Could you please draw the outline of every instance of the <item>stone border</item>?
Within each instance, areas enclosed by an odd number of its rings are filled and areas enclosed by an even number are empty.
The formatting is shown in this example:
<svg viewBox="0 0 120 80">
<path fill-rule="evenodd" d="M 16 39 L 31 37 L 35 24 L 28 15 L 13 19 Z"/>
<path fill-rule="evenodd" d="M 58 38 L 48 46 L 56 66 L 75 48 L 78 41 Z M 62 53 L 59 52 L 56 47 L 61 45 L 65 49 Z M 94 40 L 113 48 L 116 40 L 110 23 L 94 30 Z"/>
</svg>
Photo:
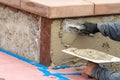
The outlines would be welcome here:
<svg viewBox="0 0 120 80">
<path fill-rule="evenodd" d="M 7 5 L 20 9 L 36 14 L 44 17 L 51 18 L 60 18 L 71 17 L 88 16 L 98 15 L 111 14 L 116 14 L 120 13 L 120 1 L 118 0 L 108 0 L 110 1 L 106 0 L 74 0 L 74 3 L 73 0 L 69 0 L 69 2 L 65 0 L 57 0 L 59 1 L 53 0 L 0 0 L 0 3 L 4 3 L 3 4 Z"/>
<path fill-rule="evenodd" d="M 40 32 L 40 63 L 46 65 L 46 66 L 50 66 L 51 60 L 50 51 L 51 47 L 50 49 L 51 45 L 50 47 L 51 39 L 51 28 L 52 20 L 51 20 L 47 18 L 42 17 L 40 23 L 40 27 L 41 31 Z"/>
</svg>

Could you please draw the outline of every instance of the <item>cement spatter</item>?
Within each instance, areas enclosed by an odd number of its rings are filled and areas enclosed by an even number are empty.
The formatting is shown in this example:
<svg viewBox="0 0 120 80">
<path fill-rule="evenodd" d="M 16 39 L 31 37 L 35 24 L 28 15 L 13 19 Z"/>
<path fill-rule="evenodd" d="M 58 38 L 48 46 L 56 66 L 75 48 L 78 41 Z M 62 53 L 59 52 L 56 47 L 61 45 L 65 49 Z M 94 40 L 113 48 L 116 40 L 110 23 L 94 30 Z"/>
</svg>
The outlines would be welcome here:
<svg viewBox="0 0 120 80">
<path fill-rule="evenodd" d="M 62 50 L 68 47 L 74 47 L 82 49 L 91 48 L 89 49 L 94 49 L 105 52 L 106 53 L 108 53 L 115 56 L 120 57 L 120 42 L 117 42 L 112 40 L 107 37 L 105 37 L 99 33 L 95 34 L 93 37 L 89 36 L 84 36 L 73 33 L 63 32 L 62 29 L 63 26 L 61 26 L 63 19 L 57 19 L 59 20 L 54 20 L 53 25 L 52 23 L 52 28 L 51 45 L 51 50 L 52 64 L 57 65 L 78 65 L 82 63 L 85 63 L 85 61 L 79 58 L 74 57 L 70 55 L 66 54 L 61 51 Z M 90 17 L 74 18 L 71 19 L 75 21 L 77 22 L 82 23 L 83 23 L 87 21 L 90 22 L 98 23 L 109 22 L 119 22 L 120 20 L 120 15 L 112 15 L 108 16 L 104 16 Z M 115 66 L 120 66 L 120 63 L 113 63 L 110 65 L 104 65 L 102 66 L 109 67 L 109 69 L 116 70 L 120 70 L 120 68 Z M 113 65 L 112 66 L 112 67 L 109 66 Z"/>
<path fill-rule="evenodd" d="M 34 15 L 30 14 L 16 9 L 2 5 L 0 5 L 0 47 L 4 49 L 12 52 L 22 56 L 26 58 L 30 59 L 37 62 L 39 61 L 39 47 L 38 43 L 39 35 L 39 18 L 41 17 Z"/>
</svg>

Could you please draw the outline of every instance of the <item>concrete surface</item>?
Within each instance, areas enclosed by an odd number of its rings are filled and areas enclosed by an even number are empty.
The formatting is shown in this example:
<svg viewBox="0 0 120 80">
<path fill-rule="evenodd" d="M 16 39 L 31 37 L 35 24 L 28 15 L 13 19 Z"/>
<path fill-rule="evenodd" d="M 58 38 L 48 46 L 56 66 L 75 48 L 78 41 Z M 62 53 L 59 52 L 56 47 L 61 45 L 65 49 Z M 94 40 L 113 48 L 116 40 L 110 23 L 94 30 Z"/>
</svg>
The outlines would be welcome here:
<svg viewBox="0 0 120 80">
<path fill-rule="evenodd" d="M 74 47 L 82 49 L 90 48 L 91 49 L 95 49 L 101 51 L 102 51 L 115 56 L 120 57 L 120 42 L 117 42 L 112 40 L 107 37 L 102 36 L 100 33 L 95 34 L 93 37 L 87 36 L 82 36 L 78 34 L 71 33 L 65 32 L 63 32 L 64 20 L 62 19 L 58 19 L 60 20 L 55 20 L 52 25 L 52 29 L 51 46 L 51 55 L 53 64 L 51 65 L 79 65 L 81 63 L 85 63 L 85 61 L 79 58 L 74 57 L 69 55 L 62 52 L 60 51 L 68 47 Z M 103 16 L 91 17 L 75 18 L 71 19 L 77 22 L 82 23 L 86 21 L 97 23 L 110 22 L 119 22 L 120 20 L 120 15 L 112 15 L 108 16 Z M 111 64 L 107 64 L 107 65 L 105 64 L 102 66 L 109 67 L 109 69 L 116 70 L 120 70 L 120 63 L 113 63 Z"/>
<path fill-rule="evenodd" d="M 62 68 L 61 66 L 57 66 L 60 68 L 49 69 L 49 68 L 37 63 L 36 63 L 32 61 L 27 62 L 23 60 L 25 59 L 21 58 L 23 59 L 18 59 L 19 56 L 14 57 L 12 56 L 10 55 L 12 54 L 0 52 L 0 80 L 96 80 L 92 78 L 92 79 L 87 76 L 89 75 L 85 74 L 85 68 L 86 70 L 85 66 L 78 67 L 78 69 L 72 67 Z M 0 51 L 2 51 L 1 49 Z M 34 66 L 33 64 L 34 63 Z"/>
<path fill-rule="evenodd" d="M 38 62 L 39 60 L 39 48 L 38 44 L 39 38 L 39 18 L 41 17 L 34 15 L 32 15 L 28 13 L 12 8 L 2 5 L 0 5 L 0 47 L 4 49 L 15 53 L 25 57 L 27 58 Z"/>
</svg>

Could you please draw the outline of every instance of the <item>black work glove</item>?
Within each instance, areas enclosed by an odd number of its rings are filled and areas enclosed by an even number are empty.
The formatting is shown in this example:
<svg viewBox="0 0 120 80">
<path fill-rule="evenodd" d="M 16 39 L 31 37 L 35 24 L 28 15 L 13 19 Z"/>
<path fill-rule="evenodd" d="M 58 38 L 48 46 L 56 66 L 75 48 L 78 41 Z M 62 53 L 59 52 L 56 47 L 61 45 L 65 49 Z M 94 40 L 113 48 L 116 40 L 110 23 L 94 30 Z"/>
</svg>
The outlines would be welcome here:
<svg viewBox="0 0 120 80">
<path fill-rule="evenodd" d="M 85 34 L 90 34 L 90 33 L 94 34 L 100 31 L 98 30 L 97 25 L 96 23 L 86 22 L 83 24 L 82 24 L 85 28 L 80 30 L 80 32 L 84 33 Z"/>
</svg>

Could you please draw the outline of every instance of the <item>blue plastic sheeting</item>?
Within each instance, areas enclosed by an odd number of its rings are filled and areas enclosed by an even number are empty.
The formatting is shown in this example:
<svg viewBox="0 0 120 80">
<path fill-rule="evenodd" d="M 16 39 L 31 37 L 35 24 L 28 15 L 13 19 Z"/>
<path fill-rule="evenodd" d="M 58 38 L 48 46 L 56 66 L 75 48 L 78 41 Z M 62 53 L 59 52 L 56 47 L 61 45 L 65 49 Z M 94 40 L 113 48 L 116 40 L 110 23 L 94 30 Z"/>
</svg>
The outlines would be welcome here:
<svg viewBox="0 0 120 80">
<path fill-rule="evenodd" d="M 67 73 L 63 74 L 65 73 L 60 73 L 61 75 L 68 76 L 75 75 L 73 76 L 77 75 L 75 76 L 81 75 L 81 72 L 76 72 L 74 73 Z"/>
<path fill-rule="evenodd" d="M 49 69 L 44 69 L 40 67 L 37 69 L 44 73 L 44 76 L 53 76 L 57 78 L 59 79 L 57 80 L 70 80 L 62 75 L 63 74 L 57 73 L 52 73 L 47 70 Z"/>
<path fill-rule="evenodd" d="M 56 66 L 53 68 L 52 69 L 56 70 L 60 69 L 71 68 L 71 66 Z"/>
</svg>

